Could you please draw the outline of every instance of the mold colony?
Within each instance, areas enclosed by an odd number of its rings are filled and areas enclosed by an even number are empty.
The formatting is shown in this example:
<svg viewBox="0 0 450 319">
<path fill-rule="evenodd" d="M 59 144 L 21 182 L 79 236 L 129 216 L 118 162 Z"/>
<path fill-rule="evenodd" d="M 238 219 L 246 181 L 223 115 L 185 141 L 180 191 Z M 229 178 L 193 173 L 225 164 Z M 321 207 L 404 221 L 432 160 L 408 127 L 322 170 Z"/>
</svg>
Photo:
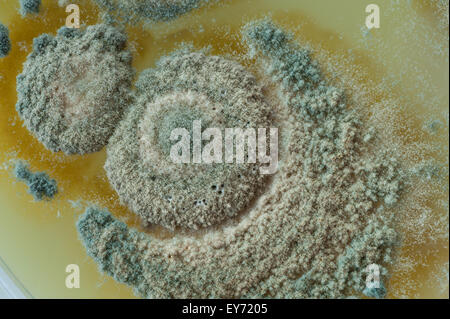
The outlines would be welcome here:
<svg viewBox="0 0 450 319">
<path fill-rule="evenodd" d="M 176 18 L 184 14 L 209 2 L 211 0 L 166 0 L 162 1 L 158 0 L 144 0 L 140 1 L 136 0 L 94 0 L 108 15 L 107 19 L 111 22 L 118 23 L 123 22 L 127 23 L 150 20 L 151 21 L 168 21 Z"/>
<path fill-rule="evenodd" d="M 261 194 L 248 213 L 240 219 L 208 232 L 201 238 L 179 235 L 171 239 L 161 240 L 136 231 L 116 220 L 107 212 L 91 208 L 79 220 L 78 229 L 89 254 L 94 258 L 104 272 L 133 287 L 139 296 L 154 298 L 180 297 L 189 298 L 218 298 L 251 297 L 302 298 L 306 297 L 337 298 L 364 292 L 369 295 L 384 296 L 384 287 L 365 292 L 365 269 L 369 264 L 376 263 L 385 265 L 391 262 L 391 253 L 398 240 L 391 224 L 392 212 L 376 205 L 380 200 L 389 205 L 395 204 L 401 187 L 401 174 L 395 160 L 383 155 L 369 152 L 370 136 L 363 130 L 355 112 L 346 109 L 344 95 L 328 84 L 307 52 L 291 42 L 287 34 L 268 21 L 260 21 L 248 25 L 243 32 L 250 47 L 270 65 L 272 82 L 279 88 L 279 100 L 266 99 L 281 122 L 274 123 L 286 127 L 280 154 L 283 163 L 266 192 Z M 145 71 L 137 87 L 143 86 L 158 98 L 165 95 L 164 82 L 156 80 L 163 74 L 177 74 L 173 69 L 190 70 L 189 62 L 182 68 L 175 67 L 184 60 L 178 53 L 164 58 L 156 70 Z M 118 131 L 109 148 L 115 150 L 121 130 L 135 134 L 142 107 L 130 109 L 129 117 Z M 194 91 L 200 84 L 192 78 L 180 76 L 183 90 L 187 84 Z M 134 136 L 133 157 L 135 161 L 139 158 L 137 139 Z M 223 78 L 210 72 L 211 85 Z M 108 159 L 106 170 L 119 169 Z M 235 88 L 225 81 L 229 94 L 233 95 Z M 173 189 L 162 189 L 156 193 L 166 194 Z M 156 78 L 151 81 L 142 80 L 152 74 Z M 387 279 L 387 270 L 382 268 L 383 280 Z M 123 129 L 129 126 L 134 117 L 134 129 Z M 125 171 L 138 175 L 131 166 Z M 241 83 L 246 81 L 235 81 L 228 77 L 229 83 Z M 154 209 L 159 208 L 157 202 L 153 202 Z M 186 214 L 186 219 L 197 216 Z M 205 183 L 204 192 L 210 190 Z M 123 156 L 116 163 L 126 160 Z M 215 72 L 221 72 L 222 68 L 216 68 Z"/>
<path fill-rule="evenodd" d="M 55 152 L 62 151 L 67 154 L 84 154 L 98 151 L 105 146 L 115 127 L 120 120 L 131 99 L 129 91 L 134 74 L 131 65 L 131 54 L 124 50 L 127 37 L 112 27 L 104 25 L 89 26 L 84 32 L 73 29 L 61 28 L 56 37 L 44 33 L 33 41 L 33 51 L 28 57 L 23 67 L 23 71 L 17 78 L 18 100 L 16 106 L 17 112 L 33 135 L 49 149 Z"/>
<path fill-rule="evenodd" d="M 80 32 L 62 28 L 56 37 L 43 35 L 35 40 L 33 51 L 18 78 L 19 99 L 16 109 L 32 133 L 51 150 L 74 154 L 94 152 L 107 145 L 106 173 L 111 184 L 124 202 L 148 224 L 158 224 L 175 231 L 170 239 L 161 239 L 128 227 L 105 210 L 91 207 L 78 219 L 77 228 L 88 253 L 98 264 L 101 271 L 132 287 L 139 296 L 150 298 L 183 297 L 187 298 L 214 297 L 336 298 L 365 295 L 380 298 L 387 292 L 384 285 L 377 289 L 366 289 L 366 267 L 373 263 L 380 264 L 382 283 L 388 283 L 389 275 L 386 267 L 391 263 L 399 237 L 393 227 L 393 212 L 407 178 L 394 156 L 396 151 L 374 142 L 375 131 L 358 118 L 358 106 L 348 109 L 346 95 L 327 81 L 308 51 L 292 41 L 291 36 L 268 20 L 250 22 L 242 31 L 242 36 L 252 58 L 262 67 L 258 78 L 234 61 L 186 47 L 162 58 L 156 67 L 142 72 L 136 85 L 135 100 L 129 95 L 133 74 L 130 55 L 125 49 L 126 37 L 111 26 L 97 25 Z M 268 180 L 258 173 L 257 165 L 176 165 L 168 157 L 170 131 L 179 127 L 190 129 L 193 120 L 199 120 L 207 127 L 280 127 L 280 170 Z M 116 12 L 136 11 L 136 1 L 96 1 Z M 25 166 L 16 166 L 16 176 L 28 183 L 36 176 Z M 168 20 L 178 15 L 177 10 L 167 9 L 162 16 L 142 16 L 138 19 Z M 37 183 L 36 194 L 44 194 L 41 190 L 50 184 Z"/>
<path fill-rule="evenodd" d="M 0 24 L 0 58 L 6 57 L 9 53 L 11 49 L 11 44 L 9 36 L 9 31 L 7 27 L 1 23 Z"/>
<path fill-rule="evenodd" d="M 217 56 L 208 56 L 202 53 L 183 50 L 162 59 L 156 68 L 143 71 L 137 83 L 137 101 L 131 108 L 127 117 L 117 129 L 108 146 L 105 168 L 108 178 L 123 202 L 142 217 L 148 223 L 161 225 L 172 229 L 178 226 L 184 228 L 196 228 L 209 226 L 234 216 L 248 205 L 263 187 L 265 178 L 259 172 L 256 164 L 175 164 L 170 156 L 171 143 L 170 138 L 171 131 L 179 127 L 191 130 L 193 120 L 201 120 L 204 127 L 217 128 L 241 128 L 270 127 L 268 106 L 254 77 L 238 64 Z"/>
<path fill-rule="evenodd" d="M 56 195 L 58 191 L 57 186 L 57 182 L 53 179 L 49 177 L 46 173 L 42 172 L 34 172 L 30 171 L 29 166 L 26 162 L 18 161 L 15 165 L 14 170 L 14 174 L 18 180 L 26 183 L 29 188 L 29 193 L 33 196 L 35 200 L 52 199 Z"/>
</svg>

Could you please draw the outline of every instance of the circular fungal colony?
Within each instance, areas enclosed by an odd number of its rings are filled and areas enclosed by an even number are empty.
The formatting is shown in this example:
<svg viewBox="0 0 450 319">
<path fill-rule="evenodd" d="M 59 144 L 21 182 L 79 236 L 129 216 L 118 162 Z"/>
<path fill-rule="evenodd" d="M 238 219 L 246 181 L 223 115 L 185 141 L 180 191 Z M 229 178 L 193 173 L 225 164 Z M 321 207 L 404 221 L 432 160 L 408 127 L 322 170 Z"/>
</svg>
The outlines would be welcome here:
<svg viewBox="0 0 450 319">
<path fill-rule="evenodd" d="M 195 229 L 212 225 L 234 216 L 248 205 L 264 185 L 265 177 L 258 172 L 257 164 L 213 163 L 206 165 L 202 163 L 174 163 L 170 155 L 172 143 L 170 137 L 172 131 L 181 127 L 192 133 L 193 122 L 199 120 L 203 128 L 239 128 L 270 127 L 269 110 L 261 89 L 253 76 L 237 63 L 217 56 L 208 56 L 200 52 L 187 52 L 183 50 L 162 59 L 156 69 L 148 69 L 141 74 L 137 83 L 137 102 L 132 106 L 128 115 L 117 129 L 108 146 L 105 168 L 108 178 L 123 202 L 150 224 L 157 224 L 173 229 L 177 227 Z"/>
<path fill-rule="evenodd" d="M 44 34 L 34 39 L 32 52 L 25 61 L 22 73 L 17 76 L 17 112 L 32 135 L 51 151 L 71 155 L 97 152 L 106 146 L 105 172 L 109 183 L 123 205 L 136 215 L 145 227 L 140 231 L 129 226 L 106 210 L 92 205 L 79 217 L 76 225 L 80 240 L 101 271 L 132 288 L 137 296 L 148 298 L 314 298 L 385 297 L 389 288 L 390 268 L 395 263 L 401 239 L 395 221 L 398 207 L 406 190 L 413 182 L 412 176 L 429 176 L 439 174 L 427 165 L 412 170 L 401 161 L 406 156 L 394 145 L 381 141 L 377 136 L 377 129 L 367 122 L 360 106 L 330 79 L 308 49 L 294 40 L 294 36 L 267 18 L 248 22 L 241 30 L 241 44 L 246 50 L 245 60 L 253 63 L 246 67 L 231 56 L 212 55 L 209 49 L 196 49 L 186 44 L 160 59 L 155 66 L 141 72 L 133 84 L 135 73 L 125 31 L 116 26 L 134 21 L 169 21 L 209 1 L 203 0 L 134 1 L 94 0 L 103 11 L 105 23 L 78 29 L 60 28 L 55 36 Z M 201 133 L 210 128 L 278 128 L 278 165 L 274 174 L 261 174 L 262 163 L 249 160 L 243 163 L 215 161 L 205 164 L 189 154 L 186 162 L 178 163 L 173 160 L 174 131 L 181 130 L 191 138 L 186 141 L 189 150 L 206 147 L 208 141 L 203 139 L 196 145 L 195 123 L 199 123 Z M 30 191 L 37 199 L 50 198 L 60 192 L 55 181 L 44 173 L 33 173 L 27 164 L 17 163 L 15 175 L 30 186 Z M 0 23 L 0 57 L 6 57 L 11 49 L 8 29 Z M 367 287 L 367 266 L 379 265 L 381 282 L 379 286 Z M 22 14 L 39 12 L 40 2 L 20 0 Z M 153 226 L 162 232 L 163 236 L 149 231 Z"/>
<path fill-rule="evenodd" d="M 82 154 L 96 152 L 105 146 L 131 100 L 130 89 L 134 75 L 131 65 L 131 55 L 126 49 L 126 36 L 113 27 L 102 25 L 88 26 L 84 32 L 64 27 L 60 29 L 55 37 L 45 34 L 35 38 L 32 52 L 24 63 L 22 73 L 17 76 L 18 100 L 16 106 L 17 112 L 31 133 L 50 150 L 54 152 L 62 151 L 67 154 Z"/>
</svg>

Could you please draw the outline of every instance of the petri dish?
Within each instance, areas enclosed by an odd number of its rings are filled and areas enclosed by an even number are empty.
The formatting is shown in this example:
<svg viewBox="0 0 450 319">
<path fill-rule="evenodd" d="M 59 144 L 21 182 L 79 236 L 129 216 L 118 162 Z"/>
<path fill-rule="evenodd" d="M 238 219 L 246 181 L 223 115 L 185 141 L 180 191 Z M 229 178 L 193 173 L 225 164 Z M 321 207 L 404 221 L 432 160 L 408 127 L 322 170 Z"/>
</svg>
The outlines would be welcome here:
<svg viewBox="0 0 450 319">
<path fill-rule="evenodd" d="M 422 231 L 412 234 L 403 229 L 404 243 L 398 254 L 397 267 L 393 267 L 387 298 L 448 298 L 448 107 L 449 103 L 448 44 L 448 3 L 436 1 L 411 1 L 400 3 L 383 0 L 377 1 L 381 14 L 380 28 L 368 30 L 365 24 L 367 3 L 355 0 L 318 2 L 287 0 L 230 0 L 201 7 L 168 22 L 127 25 L 128 45 L 133 54 L 133 67 L 139 72 L 155 65 L 158 59 L 174 50 L 182 42 L 188 42 L 199 48 L 209 46 L 213 54 L 228 56 L 240 56 L 245 50 L 240 38 L 240 30 L 246 22 L 267 16 L 293 33 L 295 40 L 309 45 L 314 51 L 314 57 L 331 69 L 339 71 L 343 78 L 351 80 L 347 82 L 349 91 L 358 94 L 358 88 L 364 88 L 369 107 L 390 99 L 392 107 L 402 105 L 395 115 L 398 119 L 397 137 L 408 143 L 410 148 L 428 145 L 418 158 L 411 158 L 411 165 L 427 158 L 442 164 L 441 180 L 429 179 L 430 192 L 420 197 L 405 197 L 404 201 L 417 202 L 413 229 Z M 14 1 L 0 0 L 0 21 L 9 28 L 12 47 L 10 54 L 0 60 L 0 155 L 3 166 L 0 172 L 0 199 L 1 207 L 0 240 L 0 287 L 4 297 L 39 298 L 136 298 L 131 288 L 99 272 L 97 264 L 89 257 L 79 239 L 75 225 L 78 218 L 88 203 L 94 203 L 107 209 L 130 226 L 144 232 L 148 231 L 128 208 L 120 204 L 119 197 L 110 185 L 103 167 L 106 157 L 106 150 L 87 155 L 66 155 L 49 151 L 26 130 L 16 112 L 16 77 L 22 70 L 22 65 L 31 51 L 33 39 L 43 33 L 53 34 L 66 23 L 67 14 L 64 6 L 55 1 L 43 1 L 39 14 L 22 17 L 19 12 L 19 4 Z M 59 193 L 51 201 L 35 201 L 27 191 L 27 186 L 12 175 L 11 162 L 16 159 L 26 160 L 32 170 L 46 172 L 58 182 Z M 90 1 L 72 1 L 80 6 L 81 27 L 102 22 L 102 11 Z M 74 264 L 80 266 L 81 286 L 77 289 L 68 289 L 66 285 L 67 266 Z M 152 231 L 152 235 L 164 238 L 165 231 L 157 229 Z M 242 60 L 242 64 L 249 66 L 253 61 Z"/>
</svg>

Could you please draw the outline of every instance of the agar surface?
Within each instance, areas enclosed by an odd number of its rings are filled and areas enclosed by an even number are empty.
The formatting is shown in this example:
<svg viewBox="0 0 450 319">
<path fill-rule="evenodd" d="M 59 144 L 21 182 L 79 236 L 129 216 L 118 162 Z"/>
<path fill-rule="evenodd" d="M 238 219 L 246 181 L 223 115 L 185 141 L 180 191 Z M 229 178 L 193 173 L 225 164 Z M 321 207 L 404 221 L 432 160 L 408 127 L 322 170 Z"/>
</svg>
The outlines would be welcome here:
<svg viewBox="0 0 450 319">
<path fill-rule="evenodd" d="M 41 4 L 41 0 L 19 0 L 20 6 L 20 14 L 21 12 L 22 16 L 26 16 L 28 14 L 35 14 L 39 13 L 39 11 Z"/>
</svg>

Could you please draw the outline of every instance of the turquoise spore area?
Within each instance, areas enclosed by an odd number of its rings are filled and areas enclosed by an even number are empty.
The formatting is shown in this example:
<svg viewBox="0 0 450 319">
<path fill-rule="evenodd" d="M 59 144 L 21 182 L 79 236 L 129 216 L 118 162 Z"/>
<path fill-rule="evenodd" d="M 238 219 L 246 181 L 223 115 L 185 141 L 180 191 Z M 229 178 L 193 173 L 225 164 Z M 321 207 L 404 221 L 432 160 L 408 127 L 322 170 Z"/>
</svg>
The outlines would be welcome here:
<svg viewBox="0 0 450 319">
<path fill-rule="evenodd" d="M 14 175 L 21 181 L 25 183 L 29 188 L 29 193 L 37 200 L 43 200 L 44 198 L 51 199 L 56 195 L 58 191 L 57 186 L 57 182 L 53 179 L 48 176 L 45 172 L 35 172 L 30 171 L 28 164 L 18 161 L 14 169 Z"/>
<path fill-rule="evenodd" d="M 279 28 L 271 20 L 266 19 L 248 23 L 243 29 L 243 34 L 251 51 L 251 55 L 262 54 L 269 62 L 265 71 L 275 81 L 280 83 L 286 95 L 285 100 L 288 106 L 298 109 L 303 120 L 309 120 L 322 119 L 326 117 L 328 113 L 335 113 L 345 108 L 344 97 L 342 93 L 336 88 L 327 84 L 322 75 L 319 67 L 316 61 L 312 60 L 310 50 L 306 48 L 302 48 L 292 40 L 292 35 Z"/>
<path fill-rule="evenodd" d="M 170 263 L 170 258 L 165 258 L 150 250 L 154 240 L 149 236 L 134 229 L 128 228 L 126 224 L 116 219 L 106 210 L 91 206 L 79 218 L 76 225 L 81 241 L 88 253 L 97 263 L 101 272 L 111 276 L 117 281 L 131 286 L 136 294 L 145 298 L 191 298 L 196 296 L 195 292 L 185 293 L 182 288 L 186 286 L 195 286 L 192 290 L 199 289 L 198 294 L 202 291 L 202 295 L 213 296 L 207 291 L 207 287 L 213 287 L 217 285 L 217 281 L 224 280 L 223 278 L 217 278 L 209 277 L 200 270 L 200 272 L 188 264 Z"/>
<path fill-rule="evenodd" d="M 218 0 L 165 0 L 167 1 L 153 0 L 95 0 L 99 7 L 106 11 L 109 22 L 114 23 L 137 23 L 141 21 L 152 21 L 156 22 L 163 21 L 169 21 L 175 19 L 184 14 L 203 5 Z"/>
<path fill-rule="evenodd" d="M 322 298 L 333 298 L 332 291 L 337 289 L 351 293 L 358 292 L 372 298 L 385 298 L 387 291 L 380 279 L 387 278 L 388 274 L 387 268 L 379 263 L 391 266 L 393 262 L 392 255 L 393 248 L 399 244 L 399 239 L 397 234 L 394 229 L 390 227 L 392 221 L 387 219 L 379 212 L 380 216 L 375 215 L 371 217 L 366 227 L 361 234 L 352 240 L 343 253 L 337 259 L 336 268 L 333 274 L 333 280 L 326 284 L 320 284 L 320 276 L 315 275 L 313 271 L 308 272 L 298 279 L 292 282 L 293 287 L 295 291 L 308 295 L 312 291 L 318 291 Z M 379 287 L 368 287 L 367 279 L 371 271 L 367 269 L 368 264 L 378 267 L 380 280 Z"/>
<path fill-rule="evenodd" d="M 192 138 L 192 128 L 194 121 L 201 120 L 201 127 L 202 131 L 208 127 L 208 122 L 202 117 L 202 113 L 199 111 L 184 107 L 181 104 L 179 107 L 175 107 L 175 109 L 167 114 L 157 125 L 157 129 L 159 134 L 158 139 L 159 145 L 163 153 L 169 156 L 172 145 L 173 147 L 173 142 L 171 139 L 171 134 L 173 130 L 179 128 L 183 128 L 187 130 Z M 191 149 L 193 148 L 193 144 L 191 139 L 190 144 Z"/>
<path fill-rule="evenodd" d="M 138 252 L 137 247 L 129 237 L 128 228 L 124 223 L 115 219 L 108 211 L 99 209 L 94 207 L 88 207 L 83 215 L 81 215 L 76 225 L 83 244 L 87 251 L 88 255 L 92 257 L 99 264 L 99 270 L 111 276 L 119 282 L 127 284 L 135 287 L 144 282 L 142 266 L 136 257 Z M 105 237 L 103 233 L 105 229 L 114 230 L 109 237 Z M 99 243 L 104 244 L 104 249 L 99 251 Z"/>
<path fill-rule="evenodd" d="M 20 4 L 20 14 L 21 12 L 22 16 L 26 16 L 28 14 L 35 14 L 39 13 L 41 2 L 41 0 L 19 0 Z"/>
<path fill-rule="evenodd" d="M 261 51 L 262 54 L 267 56 L 272 60 L 271 67 L 268 71 L 275 76 L 277 80 L 281 80 L 284 86 L 288 87 L 292 90 L 296 91 L 313 88 L 318 85 L 321 79 L 320 71 L 316 62 L 311 59 L 309 50 L 295 45 L 292 41 L 292 36 L 280 29 L 269 20 L 264 20 L 248 24 L 245 28 L 244 33 L 248 38 L 252 48 Z"/>
<path fill-rule="evenodd" d="M 11 44 L 9 35 L 9 31 L 7 27 L 1 23 L 0 24 L 0 58 L 6 57 L 9 53 L 11 49 Z"/>
<path fill-rule="evenodd" d="M 382 283 L 380 283 L 380 287 L 376 288 L 371 288 L 367 287 L 363 290 L 363 294 L 367 296 L 368 297 L 380 299 L 384 298 L 386 294 L 386 289 Z"/>
<path fill-rule="evenodd" d="M 384 298 L 386 294 L 386 289 L 380 281 L 380 288 L 369 288 L 367 285 L 367 279 L 371 271 L 367 269 L 367 265 L 375 265 L 378 269 L 380 278 L 384 278 L 388 276 L 388 269 L 384 266 L 393 264 L 392 254 L 395 247 L 399 245 L 400 241 L 397 232 L 391 227 L 393 215 L 386 217 L 382 215 L 382 208 L 377 211 L 378 215 L 372 216 L 361 234 L 354 239 L 346 248 L 344 252 L 337 260 L 337 268 L 335 275 L 337 281 L 342 287 L 349 286 L 354 290 L 360 292 L 370 297 Z M 361 253 L 368 250 L 371 253 L 365 255 Z"/>
</svg>

